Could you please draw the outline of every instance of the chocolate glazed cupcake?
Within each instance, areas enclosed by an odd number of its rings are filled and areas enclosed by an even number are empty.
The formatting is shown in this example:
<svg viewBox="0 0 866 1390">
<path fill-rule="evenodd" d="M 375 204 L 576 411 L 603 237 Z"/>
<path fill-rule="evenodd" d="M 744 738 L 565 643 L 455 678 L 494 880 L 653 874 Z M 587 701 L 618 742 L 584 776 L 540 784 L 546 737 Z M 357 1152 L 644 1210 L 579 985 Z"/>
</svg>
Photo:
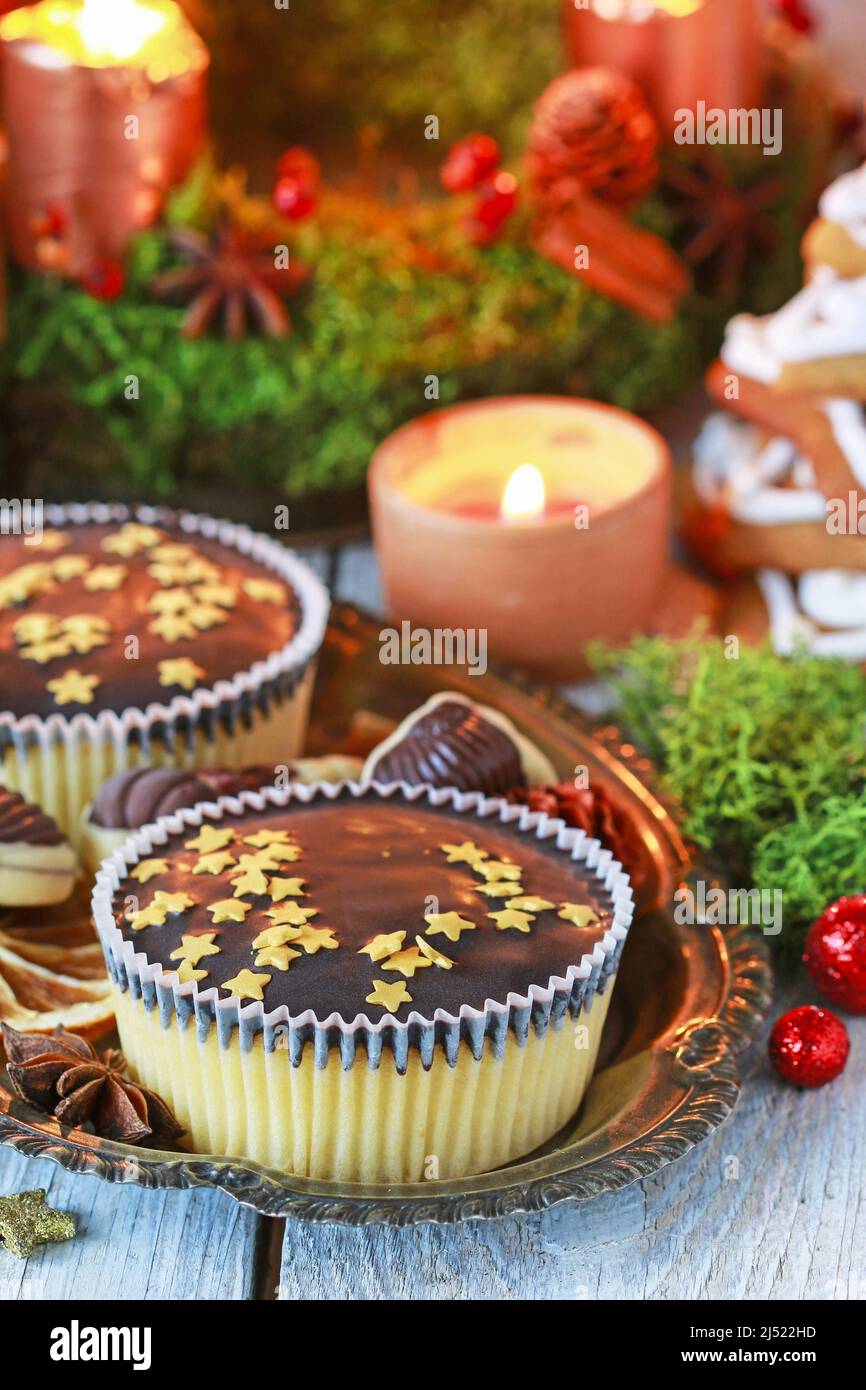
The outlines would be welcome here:
<svg viewBox="0 0 866 1390">
<path fill-rule="evenodd" d="M 341 1181 L 410 1182 L 488 1170 L 530 1152 L 553 1135 L 576 1113 L 593 1072 L 608 1002 L 633 909 L 628 880 L 608 849 L 562 822 L 484 795 L 439 788 L 348 784 L 245 793 L 171 815 L 139 832 L 100 869 L 94 893 L 94 913 L 111 975 L 121 1043 L 135 1079 L 163 1095 L 187 1130 L 195 1151 L 247 1157 L 294 1174 Z"/>
<path fill-rule="evenodd" d="M 282 763 L 299 753 L 303 740 L 316 658 L 327 622 L 328 597 L 316 577 L 282 545 L 237 525 L 165 509 L 88 504 L 45 508 L 45 529 L 40 537 L 4 537 L 0 548 L 0 782 L 42 806 L 77 843 L 81 811 L 104 781 L 117 770 L 144 765 L 192 768 L 207 764 L 235 768 L 254 763 Z"/>
</svg>

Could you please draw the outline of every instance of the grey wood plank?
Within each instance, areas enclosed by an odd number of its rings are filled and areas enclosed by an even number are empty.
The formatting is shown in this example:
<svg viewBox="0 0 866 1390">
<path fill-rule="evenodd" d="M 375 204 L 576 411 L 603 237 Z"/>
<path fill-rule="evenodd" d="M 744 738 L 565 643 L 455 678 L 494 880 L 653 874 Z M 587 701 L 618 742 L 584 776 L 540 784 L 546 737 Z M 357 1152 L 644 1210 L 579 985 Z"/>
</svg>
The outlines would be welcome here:
<svg viewBox="0 0 866 1390">
<path fill-rule="evenodd" d="M 70 1242 L 39 1247 L 27 1261 L 19 1261 L 0 1248 L 0 1301 L 21 1299 L 130 1300 L 250 1299 L 255 1296 L 257 1241 L 269 1223 L 216 1191 L 153 1192 L 131 1185 L 112 1185 L 96 1178 L 66 1173 L 51 1161 L 26 1159 L 0 1148 L 0 1195 L 40 1187 L 47 1188 L 49 1205 L 72 1213 L 79 1231 Z"/>
<path fill-rule="evenodd" d="M 748 1058 L 746 1083 L 734 1115 L 712 1138 L 655 1177 L 595 1203 L 561 1205 L 544 1214 L 448 1228 L 422 1227 L 415 1229 L 307 1227 L 287 1222 L 279 1293 L 281 1298 L 462 1299 L 853 1299 L 866 1297 L 866 1211 L 863 1156 L 866 1151 L 866 1112 L 861 1099 L 866 1061 L 866 1020 L 851 1020 L 852 1055 L 844 1076 L 823 1091 L 801 1093 L 778 1082 L 761 1043 Z M 809 994 L 797 989 L 797 1003 Z"/>
</svg>

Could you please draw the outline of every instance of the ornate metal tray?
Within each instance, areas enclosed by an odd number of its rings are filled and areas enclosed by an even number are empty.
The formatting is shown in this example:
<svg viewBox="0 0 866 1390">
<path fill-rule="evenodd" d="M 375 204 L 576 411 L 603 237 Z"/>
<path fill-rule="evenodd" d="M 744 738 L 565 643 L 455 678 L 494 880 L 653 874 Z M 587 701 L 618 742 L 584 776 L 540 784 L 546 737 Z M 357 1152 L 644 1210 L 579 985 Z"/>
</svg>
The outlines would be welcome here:
<svg viewBox="0 0 866 1390">
<path fill-rule="evenodd" d="M 772 978 L 763 942 L 744 929 L 678 925 L 673 918 L 675 888 L 684 880 L 712 877 L 688 851 L 670 809 L 651 787 L 651 770 L 612 728 L 591 732 L 574 710 L 514 675 L 470 676 L 454 668 L 388 667 L 379 663 L 378 627 L 356 610 L 343 605 L 334 611 L 319 672 L 308 751 L 360 751 L 385 721 L 399 720 L 437 688 L 454 688 L 501 709 L 548 754 L 564 778 L 585 764 L 592 779 L 609 787 L 634 816 L 649 860 L 638 913 L 625 949 L 603 1041 L 599 1068 L 579 1114 L 557 1137 L 535 1153 L 500 1170 L 462 1179 L 398 1186 L 341 1185 L 292 1177 L 245 1160 L 134 1148 L 61 1127 L 0 1088 L 0 1142 L 33 1157 L 48 1157 L 71 1170 L 155 1188 L 217 1187 L 263 1214 L 352 1224 L 434 1222 L 493 1217 L 545 1208 L 567 1199 L 586 1200 L 646 1177 L 691 1150 L 730 1114 L 741 1088 L 736 1056 L 752 1041 L 768 1007 Z"/>
</svg>

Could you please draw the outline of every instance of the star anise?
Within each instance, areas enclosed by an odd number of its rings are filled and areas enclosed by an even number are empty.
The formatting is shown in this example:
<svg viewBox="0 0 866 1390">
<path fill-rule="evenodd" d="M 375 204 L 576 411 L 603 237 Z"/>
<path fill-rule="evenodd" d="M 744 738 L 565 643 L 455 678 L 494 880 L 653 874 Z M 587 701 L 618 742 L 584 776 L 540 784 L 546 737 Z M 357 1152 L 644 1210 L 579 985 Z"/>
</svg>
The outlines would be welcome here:
<svg viewBox="0 0 866 1390">
<path fill-rule="evenodd" d="M 731 292 L 739 282 L 750 254 L 756 250 L 770 251 L 777 238 L 777 230 L 763 212 L 777 202 L 785 183 L 780 177 L 765 178 L 747 187 L 738 187 L 726 160 L 710 149 L 690 164 L 669 162 L 662 179 L 679 204 L 683 223 L 691 232 L 682 254 L 689 265 L 705 267 L 711 282 L 722 293 Z"/>
<path fill-rule="evenodd" d="M 197 338 L 219 322 L 229 338 L 240 339 L 254 329 L 269 337 L 283 337 L 290 332 L 290 320 L 282 298 L 296 292 L 309 276 L 309 267 L 299 263 L 280 264 L 273 248 L 232 222 L 222 222 L 209 239 L 190 228 L 175 229 L 169 235 L 170 242 L 187 258 L 189 264 L 160 274 L 150 283 L 153 295 L 174 303 L 189 303 L 183 326 L 184 337 Z"/>
<path fill-rule="evenodd" d="M 506 799 L 510 802 L 528 806 L 532 811 L 563 819 L 568 826 L 581 829 L 610 849 L 629 874 L 636 892 L 640 891 L 647 877 L 647 860 L 643 844 L 629 816 L 600 788 L 579 788 L 569 781 L 558 784 L 514 789 L 508 792 Z"/>
<path fill-rule="evenodd" d="M 14 1090 L 23 1100 L 51 1114 L 65 1125 L 78 1127 L 90 1120 L 97 1135 L 135 1145 L 150 1139 L 157 1145 L 174 1142 L 185 1132 L 160 1097 L 135 1083 L 126 1075 L 126 1064 L 121 1051 L 108 1050 L 101 1059 L 87 1041 L 59 1027 L 52 1034 L 22 1034 L 2 1023 L 0 1028 L 7 1059 L 7 1073 Z"/>
</svg>

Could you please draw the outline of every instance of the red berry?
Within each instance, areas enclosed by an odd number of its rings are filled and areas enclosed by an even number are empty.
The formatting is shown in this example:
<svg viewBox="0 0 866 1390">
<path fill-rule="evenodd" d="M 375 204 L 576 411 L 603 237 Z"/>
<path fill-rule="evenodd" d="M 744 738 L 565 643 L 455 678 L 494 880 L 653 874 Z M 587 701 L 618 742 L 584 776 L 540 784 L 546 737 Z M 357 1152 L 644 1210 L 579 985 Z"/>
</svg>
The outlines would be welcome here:
<svg viewBox="0 0 866 1390">
<path fill-rule="evenodd" d="M 815 19 L 801 0 L 777 0 L 778 8 L 782 17 L 788 22 L 795 31 L 807 34 L 812 32 L 816 26 Z"/>
<path fill-rule="evenodd" d="M 841 898 L 825 910 L 808 932 L 803 959 L 806 969 L 820 991 L 837 1006 L 858 1014 L 866 1014 L 866 895 Z"/>
<path fill-rule="evenodd" d="M 498 143 L 491 136 L 481 133 L 474 133 L 455 143 L 450 149 L 440 174 L 442 185 L 450 193 L 466 192 L 476 187 L 497 169 L 500 159 Z"/>
<path fill-rule="evenodd" d="M 79 278 L 79 285 L 87 294 L 100 301 L 110 301 L 115 299 L 122 293 L 125 286 L 125 273 L 122 265 L 117 260 L 106 258 L 96 263 Z"/>
<path fill-rule="evenodd" d="M 513 212 L 517 204 L 517 182 L 512 174 L 500 171 L 483 187 L 467 223 L 467 233 L 476 244 L 488 244 L 497 238 L 504 223 Z"/>
<path fill-rule="evenodd" d="M 277 163 L 277 181 L 288 178 L 293 179 L 310 193 L 317 188 L 320 178 L 320 166 L 318 161 L 310 151 L 299 145 L 286 150 Z"/>
<path fill-rule="evenodd" d="M 273 206 L 281 216 L 294 221 L 304 220 L 314 212 L 317 205 L 316 195 L 295 177 L 288 176 L 278 180 L 273 190 L 272 199 Z"/>
<path fill-rule="evenodd" d="M 780 1076 L 796 1086 L 807 1088 L 819 1087 L 835 1079 L 844 1069 L 851 1048 L 846 1027 L 837 1016 L 828 1010 L 810 1005 L 796 1008 L 783 1015 L 773 1027 L 769 1041 L 770 1058 Z"/>
</svg>

